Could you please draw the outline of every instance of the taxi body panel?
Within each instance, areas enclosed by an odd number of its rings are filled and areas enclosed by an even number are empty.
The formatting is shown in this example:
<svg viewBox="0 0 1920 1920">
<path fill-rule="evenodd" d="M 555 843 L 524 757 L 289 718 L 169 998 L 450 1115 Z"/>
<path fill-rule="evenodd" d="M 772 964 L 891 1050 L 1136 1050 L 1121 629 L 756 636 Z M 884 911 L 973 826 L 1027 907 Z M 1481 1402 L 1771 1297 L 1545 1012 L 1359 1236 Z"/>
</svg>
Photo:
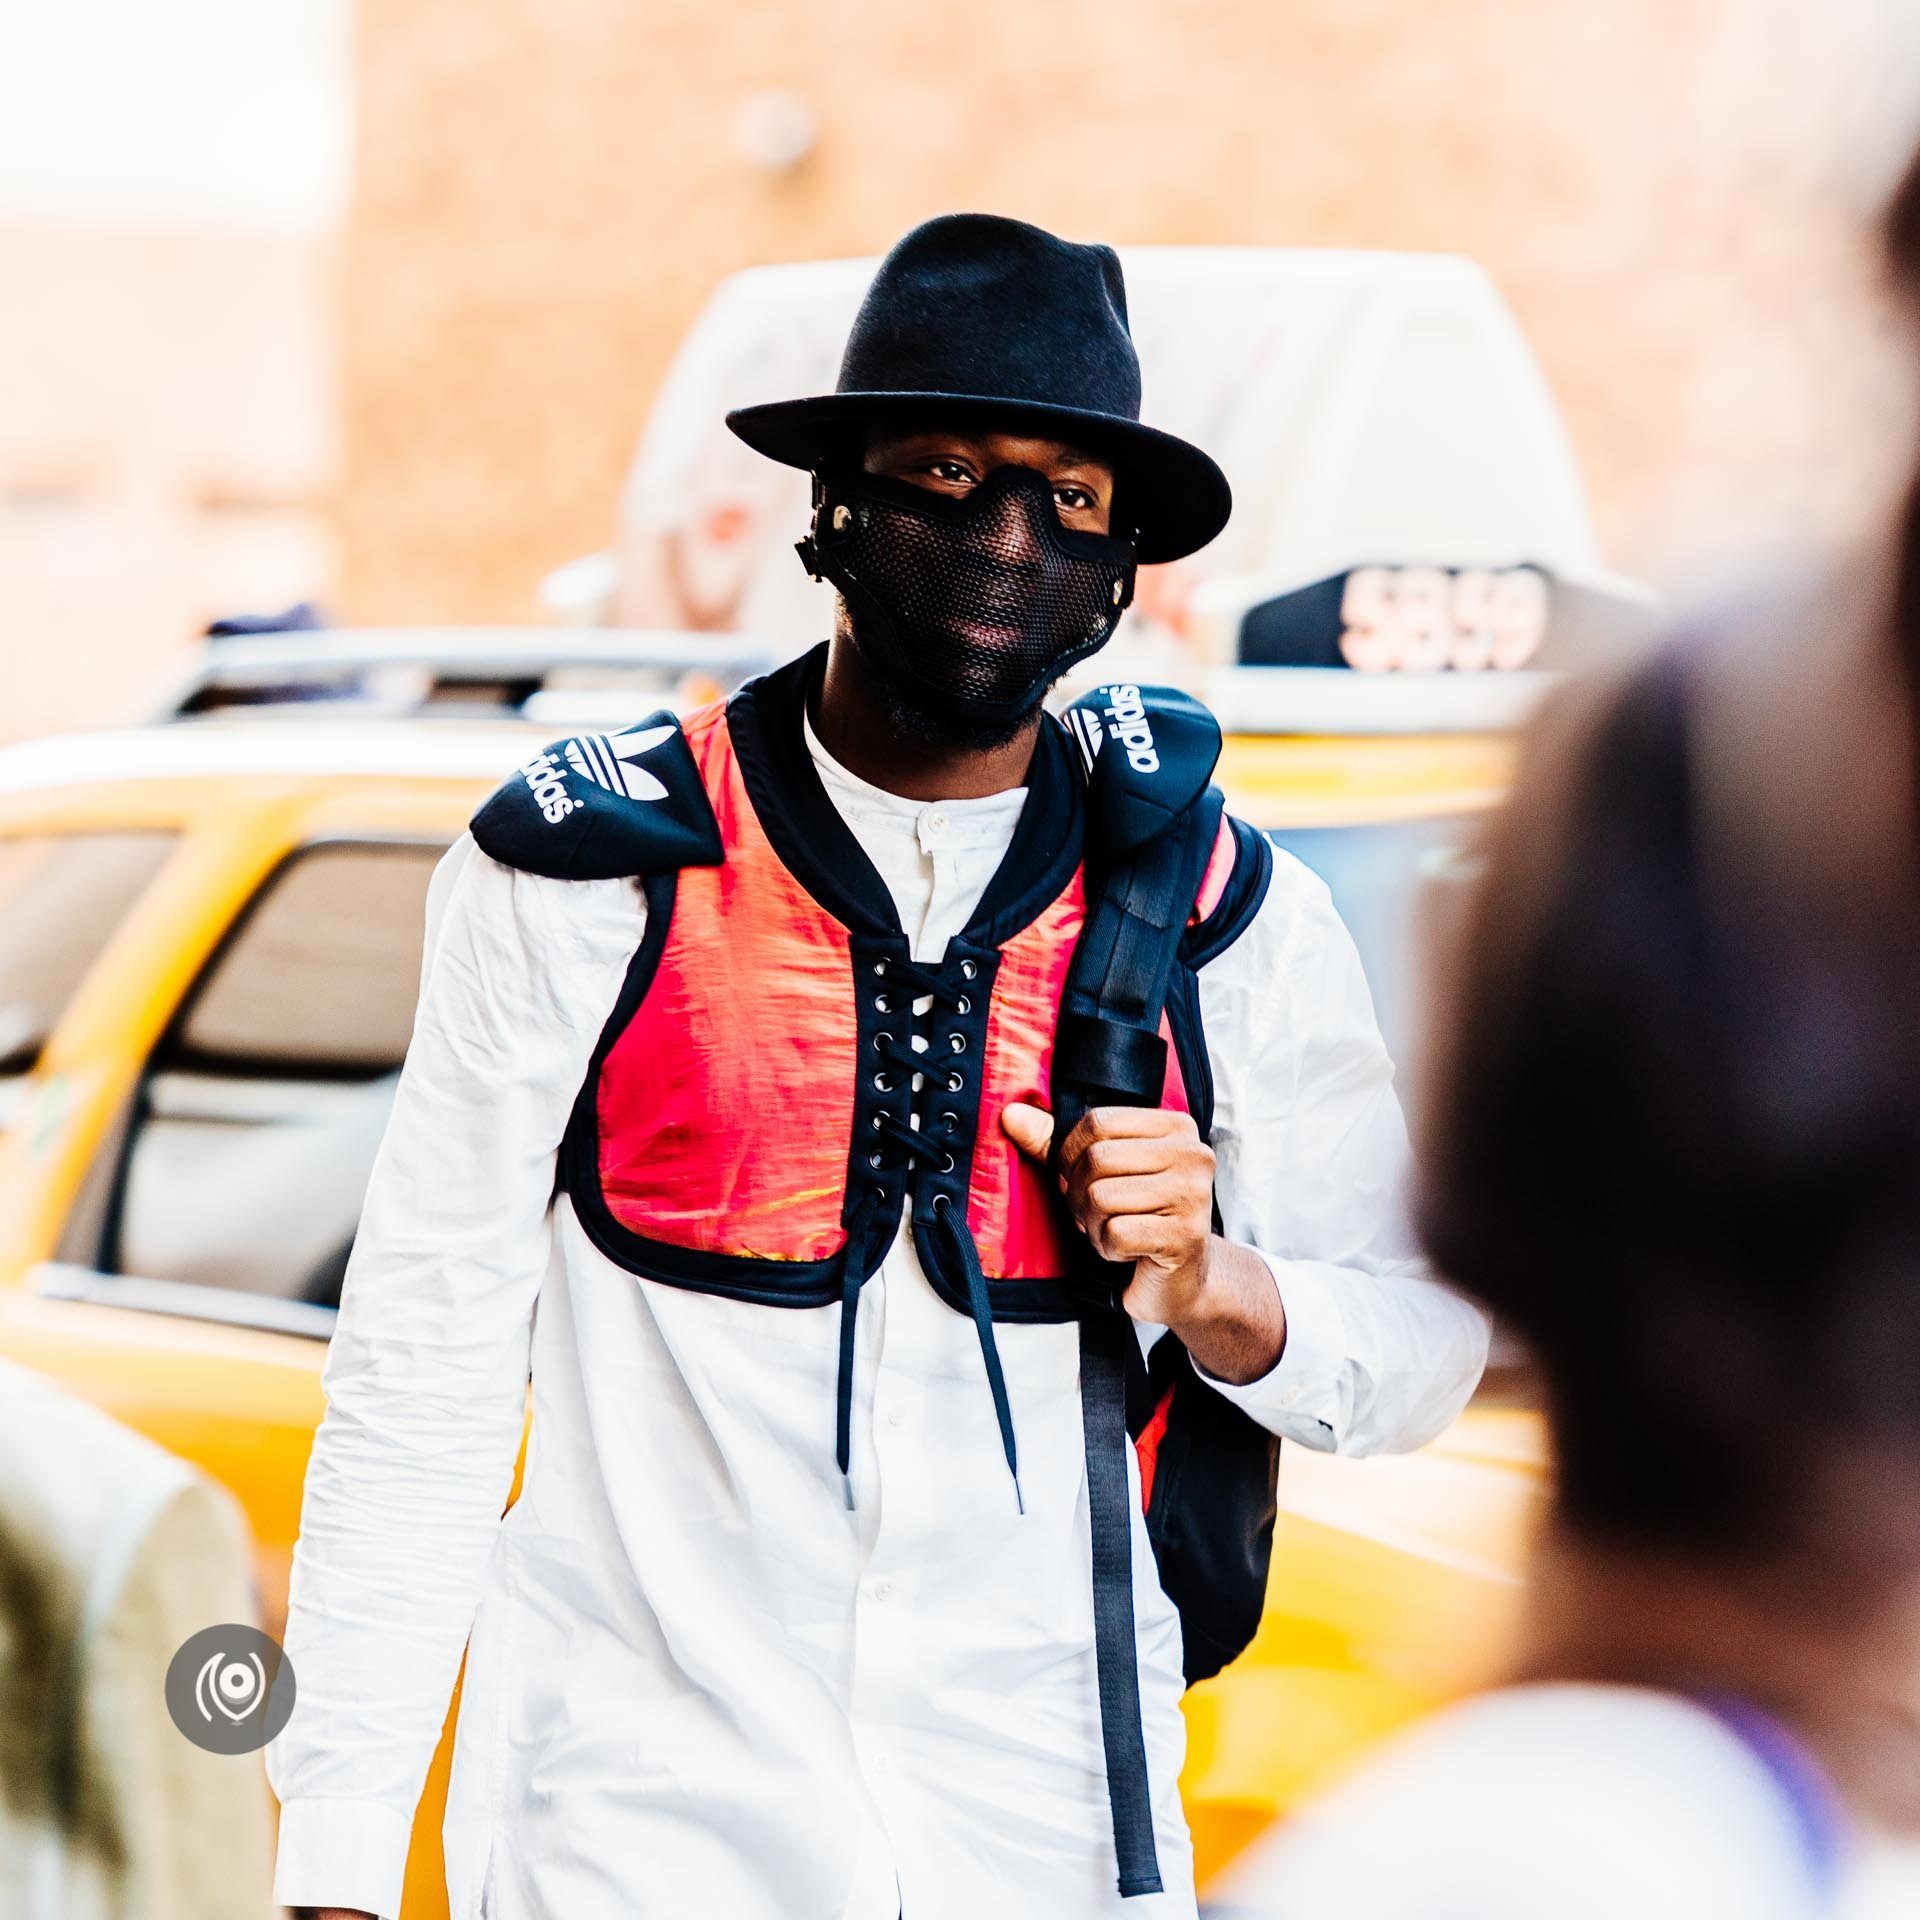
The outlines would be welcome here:
<svg viewBox="0 0 1920 1920">
<path fill-rule="evenodd" d="M 480 798 L 543 736 L 517 725 L 474 730 L 455 740 L 421 727 L 307 726 L 227 723 L 37 745 L 0 754 L 0 841 L 20 835 L 163 832 L 175 837 L 169 854 L 87 967 L 0 1120 L 0 1352 L 49 1375 L 199 1466 L 236 1493 L 253 1527 L 265 1624 L 281 1630 L 307 1454 L 322 1410 L 323 1339 L 244 1322 L 247 1300 L 214 1289 L 180 1288 L 190 1312 L 112 1304 L 119 1276 L 94 1272 L 73 1226 L 113 1167 L 148 1065 L 251 903 L 299 850 L 336 841 L 440 846 L 456 836 Z M 1188 1697 L 1190 1748 L 1184 1787 L 1203 1883 L 1258 1832 L 1383 1732 L 1469 1682 L 1500 1657 L 1543 1480 L 1537 1427 L 1527 1414 L 1476 1408 L 1420 1455 L 1354 1462 L 1285 1449 L 1268 1615 L 1249 1654 Z M 1463 733 L 1434 736 L 1229 738 L 1219 775 L 1233 807 L 1264 828 L 1341 826 L 1476 814 L 1500 798 L 1513 753 L 1504 735 Z M 442 1738 L 416 1824 L 405 1920 L 430 1920 L 446 1911 L 438 1832 L 451 1742 Z M 267 1301 L 269 1321 L 323 1310 Z"/>
</svg>

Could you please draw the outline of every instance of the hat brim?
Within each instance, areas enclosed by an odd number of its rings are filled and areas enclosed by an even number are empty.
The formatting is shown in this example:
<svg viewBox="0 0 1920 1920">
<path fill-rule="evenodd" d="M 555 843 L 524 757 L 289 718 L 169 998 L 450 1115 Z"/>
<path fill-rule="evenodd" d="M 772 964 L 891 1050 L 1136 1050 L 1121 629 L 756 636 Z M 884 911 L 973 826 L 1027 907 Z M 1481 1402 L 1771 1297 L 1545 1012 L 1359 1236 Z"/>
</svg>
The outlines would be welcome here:
<svg viewBox="0 0 1920 1920">
<path fill-rule="evenodd" d="M 1126 515 L 1138 527 L 1137 554 L 1143 564 L 1177 560 L 1208 544 L 1227 523 L 1232 505 L 1230 485 L 1217 463 L 1192 443 L 1118 415 L 1024 401 L 913 391 L 840 393 L 756 405 L 728 412 L 725 423 L 746 445 L 783 464 L 809 470 L 845 450 L 848 428 L 909 416 L 939 420 L 986 421 L 1038 430 L 1111 461 L 1123 489 Z"/>
</svg>

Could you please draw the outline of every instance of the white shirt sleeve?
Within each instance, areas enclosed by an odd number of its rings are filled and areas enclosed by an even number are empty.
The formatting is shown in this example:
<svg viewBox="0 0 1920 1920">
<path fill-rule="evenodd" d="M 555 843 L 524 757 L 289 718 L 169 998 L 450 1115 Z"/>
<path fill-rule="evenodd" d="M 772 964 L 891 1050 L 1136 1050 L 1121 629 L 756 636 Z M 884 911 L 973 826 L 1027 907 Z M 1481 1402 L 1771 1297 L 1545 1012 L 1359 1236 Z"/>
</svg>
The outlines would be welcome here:
<svg viewBox="0 0 1920 1920">
<path fill-rule="evenodd" d="M 1312 1449 L 1354 1454 L 1415 1449 L 1438 1435 L 1463 1409 L 1485 1366 L 1489 1329 L 1479 1310 L 1427 1275 L 1406 1219 L 1407 1138 L 1387 1053 L 1356 948 L 1323 883 L 1291 855 L 1276 849 L 1274 879 L 1253 924 L 1200 975 L 1203 1017 L 1215 1079 L 1216 1186 L 1226 1236 L 1261 1250 L 1272 1269 L 1288 1322 L 1283 1356 L 1265 1377 L 1238 1387 L 1204 1377 L 1271 1431 Z"/>
<path fill-rule="evenodd" d="M 645 921 L 641 897 L 627 881 L 567 882 L 507 870 L 463 837 L 438 866 L 428 897 L 426 954 L 414 1034 L 366 1199 L 324 1377 L 328 1406 L 313 1449 L 294 1559 L 287 1641 L 299 1692 L 291 1723 L 269 1750 L 269 1772 L 282 1806 L 275 1899 L 289 1905 L 343 1905 L 391 1916 L 398 1906 L 413 1814 L 439 1734 L 514 1470 L 525 1414 L 533 1307 L 548 1263 L 555 1152 Z"/>
</svg>

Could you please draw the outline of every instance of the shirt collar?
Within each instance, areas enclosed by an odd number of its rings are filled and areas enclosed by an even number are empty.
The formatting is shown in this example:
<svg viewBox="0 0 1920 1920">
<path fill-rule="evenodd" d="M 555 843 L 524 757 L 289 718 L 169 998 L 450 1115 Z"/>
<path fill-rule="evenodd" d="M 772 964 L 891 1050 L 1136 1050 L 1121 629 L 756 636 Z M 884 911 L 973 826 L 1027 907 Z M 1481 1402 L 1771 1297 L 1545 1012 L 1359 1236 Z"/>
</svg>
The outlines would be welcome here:
<svg viewBox="0 0 1920 1920">
<path fill-rule="evenodd" d="M 973 843 L 1006 842 L 1024 807 L 1028 790 L 1024 785 L 986 795 L 926 801 L 899 795 L 865 780 L 839 763 L 822 744 L 803 702 L 801 712 L 804 741 L 822 783 L 840 811 L 875 820 L 890 819 L 909 827 L 924 828 L 937 817 L 936 837 Z"/>
</svg>

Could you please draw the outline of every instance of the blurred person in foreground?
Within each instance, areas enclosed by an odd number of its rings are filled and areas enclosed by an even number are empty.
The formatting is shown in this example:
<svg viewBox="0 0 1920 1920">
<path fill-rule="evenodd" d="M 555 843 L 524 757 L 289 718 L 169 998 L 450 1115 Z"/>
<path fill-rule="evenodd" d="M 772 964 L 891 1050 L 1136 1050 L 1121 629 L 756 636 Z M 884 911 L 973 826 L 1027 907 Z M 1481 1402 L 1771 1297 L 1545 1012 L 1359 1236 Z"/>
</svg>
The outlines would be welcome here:
<svg viewBox="0 0 1920 1920">
<path fill-rule="evenodd" d="M 170 1720 L 164 1684 L 176 1648 L 203 1627 L 254 1620 L 250 1545 L 244 1519 L 233 1497 L 183 1461 L 26 1369 L 0 1361 L 0 1684 L 0 1920 L 267 1920 L 272 1812 L 258 1755 L 211 1754 L 188 1740 Z"/>
<path fill-rule="evenodd" d="M 836 392 L 731 414 L 744 441 L 816 476 L 808 568 L 842 589 L 831 642 L 687 717 L 559 743 L 503 786 L 435 876 L 420 1013 L 345 1286 L 296 1552 L 289 1640 L 302 1691 L 272 1764 L 282 1801 L 279 1896 L 390 1915 L 461 1649 L 472 1627 L 445 1833 L 457 1920 L 971 1920 L 1193 1915 L 1192 1851 L 1178 1797 L 1191 1594 L 1175 1608 L 1146 1528 L 1147 1449 L 1129 1445 L 1120 1372 L 1159 1367 L 1169 1454 L 1179 1407 L 1252 1467 L 1239 1526 L 1213 1509 L 1218 1451 L 1154 1480 L 1217 1561 L 1258 1561 L 1237 1618 L 1250 1633 L 1264 1597 L 1276 1434 L 1349 1453 L 1421 1444 L 1459 1411 L 1486 1354 L 1481 1316 L 1424 1273 L 1399 1216 L 1404 1131 L 1358 958 L 1321 882 L 1207 802 L 1144 808 L 1145 838 L 1195 857 L 1130 924 L 1113 914 L 1094 800 L 1176 764 L 1135 690 L 1089 772 L 1045 690 L 1110 636 L 1140 562 L 1194 551 L 1227 519 L 1227 482 L 1201 450 L 1144 426 L 1118 257 L 1006 219 L 955 214 L 916 228 L 885 260 L 856 319 Z M 1109 981 L 1147 926 L 1183 979 L 1177 1075 L 1153 1017 L 1127 1030 L 1158 1074 L 1147 1105 L 1095 1104 L 1055 1142 L 1065 994 L 1085 926 Z M 531 1371 L 536 1411 L 521 1497 L 502 1522 Z M 1079 1231 L 1114 1266 L 1083 1303 Z"/>
<path fill-rule="evenodd" d="M 1229 1876 L 1217 1912 L 1344 1920 L 1787 1920 L 1920 1914 L 1920 1070 L 1920 842 L 1914 833 L 1914 735 L 1888 634 L 1887 595 L 1830 590 L 1663 652 L 1621 684 L 1572 694 L 1535 740 L 1444 968 L 1433 1017 L 1436 1074 L 1422 1125 L 1421 1230 L 1436 1264 L 1522 1338 L 1538 1365 L 1557 1457 L 1557 1508 L 1539 1555 L 1524 1650 L 1513 1684 L 1441 1713 L 1391 1748 Z"/>
</svg>

